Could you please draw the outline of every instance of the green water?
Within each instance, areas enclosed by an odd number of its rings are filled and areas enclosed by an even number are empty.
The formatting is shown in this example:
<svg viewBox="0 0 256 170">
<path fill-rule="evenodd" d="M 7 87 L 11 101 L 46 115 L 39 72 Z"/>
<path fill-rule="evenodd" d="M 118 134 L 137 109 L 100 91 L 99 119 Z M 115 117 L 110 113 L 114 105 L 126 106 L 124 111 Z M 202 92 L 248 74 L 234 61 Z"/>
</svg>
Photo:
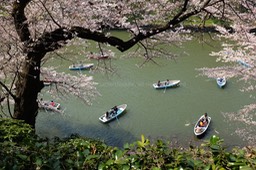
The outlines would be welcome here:
<svg viewBox="0 0 256 170">
<path fill-rule="evenodd" d="M 88 70 L 83 73 L 94 76 L 94 80 L 99 83 L 97 88 L 101 95 L 93 102 L 92 106 L 87 106 L 80 101 L 72 97 L 59 101 L 65 109 L 65 117 L 55 113 L 41 112 L 38 117 L 36 127 L 37 133 L 43 136 L 51 137 L 55 136 L 62 137 L 66 137 L 74 133 L 79 135 L 103 140 L 108 144 L 116 146 L 122 146 L 126 142 L 130 143 L 140 139 L 142 134 L 148 138 L 154 140 L 159 138 L 175 142 L 181 145 L 200 143 L 202 139 L 195 138 L 193 131 L 194 124 L 201 115 L 206 111 L 212 119 L 210 127 L 203 139 L 207 139 L 213 135 L 218 135 L 225 140 L 228 145 L 246 145 L 247 141 L 237 136 L 234 132 L 238 125 L 224 119 L 222 112 L 233 112 L 239 110 L 244 105 L 252 102 L 248 94 L 239 91 L 243 84 L 234 79 L 229 79 L 227 86 L 223 89 L 218 88 L 215 80 L 204 77 L 199 77 L 195 68 L 206 67 L 213 67 L 221 64 L 215 62 L 215 58 L 209 56 L 209 52 L 219 46 L 219 42 L 212 42 L 217 47 L 212 47 L 200 44 L 195 40 L 185 44 L 183 49 L 173 49 L 182 55 L 176 60 L 155 59 L 159 65 L 149 62 L 140 68 L 136 65 L 143 63 L 143 59 L 135 58 L 119 58 L 111 61 L 112 65 L 116 70 L 115 74 L 108 75 L 100 73 L 90 73 Z M 98 119 L 106 110 L 115 105 L 123 104 L 124 102 L 128 105 L 126 112 L 119 118 L 107 124 L 102 124 Z M 176 88 L 161 90 L 155 90 L 151 85 L 159 80 L 164 80 L 166 79 L 176 79 L 181 80 L 180 86 Z M 60 69 L 69 72 L 67 67 L 70 63 L 62 60 L 55 63 L 57 65 L 62 65 Z M 190 55 L 181 54 L 184 51 Z M 47 93 L 47 89 L 42 92 Z"/>
</svg>

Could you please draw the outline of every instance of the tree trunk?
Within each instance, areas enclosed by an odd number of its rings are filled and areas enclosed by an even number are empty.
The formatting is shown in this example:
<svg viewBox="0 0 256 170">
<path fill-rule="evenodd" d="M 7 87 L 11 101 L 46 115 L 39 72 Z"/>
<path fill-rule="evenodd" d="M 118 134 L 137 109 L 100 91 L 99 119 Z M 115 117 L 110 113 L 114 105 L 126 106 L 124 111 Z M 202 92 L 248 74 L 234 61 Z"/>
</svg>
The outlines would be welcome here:
<svg viewBox="0 0 256 170">
<path fill-rule="evenodd" d="M 44 86 L 42 81 L 40 81 L 40 66 L 41 62 L 39 61 L 33 61 L 31 57 L 30 60 L 26 60 L 26 61 L 23 65 L 20 73 L 18 76 L 16 83 L 16 99 L 14 107 L 14 118 L 18 119 L 23 120 L 34 128 L 35 128 L 35 125 L 36 117 L 38 113 L 38 104 L 37 100 L 38 94 Z"/>
</svg>

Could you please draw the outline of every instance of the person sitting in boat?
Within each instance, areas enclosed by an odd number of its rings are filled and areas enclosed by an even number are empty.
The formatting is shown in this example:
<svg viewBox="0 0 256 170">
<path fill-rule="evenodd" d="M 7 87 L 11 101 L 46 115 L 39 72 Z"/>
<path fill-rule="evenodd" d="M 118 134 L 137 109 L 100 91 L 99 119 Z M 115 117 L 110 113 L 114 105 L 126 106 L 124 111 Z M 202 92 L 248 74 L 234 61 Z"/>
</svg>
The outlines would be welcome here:
<svg viewBox="0 0 256 170">
<path fill-rule="evenodd" d="M 54 107 L 55 106 L 55 102 L 53 100 L 52 102 L 51 100 L 50 105 Z"/>
<path fill-rule="evenodd" d="M 157 84 L 157 86 L 161 86 L 161 84 L 160 79 Z"/>
<path fill-rule="evenodd" d="M 109 114 L 108 110 L 105 114 L 105 117 L 108 118 L 109 116 Z"/>
<path fill-rule="evenodd" d="M 116 112 L 117 114 L 118 109 L 116 105 L 114 108 L 115 113 Z"/>
<path fill-rule="evenodd" d="M 200 119 L 199 126 L 200 127 L 204 127 L 204 122 L 201 120 Z"/>
<path fill-rule="evenodd" d="M 165 85 L 169 85 L 169 79 L 167 79 L 165 83 Z"/>
<path fill-rule="evenodd" d="M 199 133 L 201 132 L 204 126 L 204 124 L 202 120 L 201 119 L 195 129 L 196 132 Z"/>
<path fill-rule="evenodd" d="M 112 114 L 116 114 L 118 110 L 117 106 L 115 106 L 110 110 L 114 113 Z"/>
<path fill-rule="evenodd" d="M 202 131 L 202 127 L 198 126 L 197 126 L 195 130 L 198 134 L 199 133 Z"/>
<path fill-rule="evenodd" d="M 208 123 L 208 116 L 206 112 L 203 117 L 202 117 L 200 122 L 204 123 L 203 124 L 203 126 L 206 126 Z"/>
<path fill-rule="evenodd" d="M 203 130 L 202 129 L 205 125 L 202 119 L 201 119 L 195 129 L 196 132 L 199 133 Z"/>
<path fill-rule="evenodd" d="M 43 101 L 43 98 L 41 98 L 38 100 L 38 104 L 42 106 L 45 105 L 47 105 L 47 103 Z"/>
</svg>

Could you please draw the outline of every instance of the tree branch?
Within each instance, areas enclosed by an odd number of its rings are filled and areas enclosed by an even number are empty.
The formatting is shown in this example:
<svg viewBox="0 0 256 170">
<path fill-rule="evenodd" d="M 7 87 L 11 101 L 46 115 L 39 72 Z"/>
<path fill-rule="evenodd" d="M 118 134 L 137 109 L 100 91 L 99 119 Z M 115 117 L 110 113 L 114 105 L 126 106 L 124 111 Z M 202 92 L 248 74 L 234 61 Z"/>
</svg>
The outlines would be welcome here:
<svg viewBox="0 0 256 170">
<path fill-rule="evenodd" d="M 129 40 L 128 41 L 124 41 L 121 39 L 117 37 L 111 36 L 107 36 L 103 33 L 94 31 L 92 31 L 83 27 L 78 26 L 74 26 L 69 29 L 65 28 L 59 28 L 50 33 L 46 33 L 41 37 L 37 43 L 37 44 L 33 49 L 33 51 L 40 51 L 44 50 L 46 52 L 53 51 L 63 46 L 64 45 L 60 42 L 65 43 L 66 40 L 73 39 L 74 37 L 78 37 L 80 38 L 93 40 L 97 42 L 103 43 L 107 43 L 115 47 L 122 52 L 123 52 L 129 49 L 139 42 L 145 39 L 160 33 L 174 28 L 179 24 L 190 17 L 199 13 L 208 5 L 211 0 L 207 0 L 201 9 L 196 10 L 196 9 L 188 13 L 186 13 L 189 0 L 185 0 L 183 6 L 183 7 L 179 13 L 175 16 L 166 25 L 146 31 L 146 33 L 139 33 Z"/>
<path fill-rule="evenodd" d="M 14 100 L 16 100 L 16 97 L 8 88 L 2 81 L 0 81 L 0 85 L 7 91 L 9 95 L 11 95 Z"/>
<path fill-rule="evenodd" d="M 42 5 L 52 20 L 59 28 L 61 27 L 59 23 L 58 25 L 58 23 L 53 17 L 50 12 L 46 7 L 44 3 L 40 0 L 39 1 Z"/>
<path fill-rule="evenodd" d="M 165 26 L 152 29 L 143 34 L 144 33 L 139 33 L 129 40 L 125 42 L 122 40 L 116 37 L 110 36 L 111 37 L 107 37 L 102 33 L 96 32 L 92 32 L 88 29 L 87 29 L 80 27 L 72 27 L 71 32 L 75 33 L 78 37 L 88 39 L 94 40 L 98 42 L 107 43 L 113 46 L 114 46 L 122 52 L 127 50 L 134 46 L 134 45 L 140 41 L 160 33 L 174 28 L 177 25 L 192 16 L 197 14 L 210 3 L 211 0 L 206 1 L 202 8 L 199 10 L 195 10 L 191 12 L 185 14 L 189 0 L 185 0 L 183 6 L 183 7 L 180 12 L 169 21 Z"/>
<path fill-rule="evenodd" d="M 12 17 L 13 15 L 15 27 L 18 34 L 22 42 L 27 42 L 27 43 L 31 41 L 29 28 L 28 27 L 27 19 L 24 12 L 25 7 L 26 7 L 31 0 L 22 0 L 18 1 L 14 1 L 13 6 Z"/>
</svg>

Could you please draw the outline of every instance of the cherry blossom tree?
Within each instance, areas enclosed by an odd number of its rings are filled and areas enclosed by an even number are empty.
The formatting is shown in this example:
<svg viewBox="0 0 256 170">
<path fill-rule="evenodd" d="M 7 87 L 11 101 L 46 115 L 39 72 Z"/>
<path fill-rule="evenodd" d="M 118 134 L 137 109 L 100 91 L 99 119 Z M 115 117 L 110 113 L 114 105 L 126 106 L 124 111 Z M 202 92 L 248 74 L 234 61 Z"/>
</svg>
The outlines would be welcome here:
<svg viewBox="0 0 256 170">
<path fill-rule="evenodd" d="M 204 25 L 204 21 L 210 18 L 226 21 L 231 25 L 236 25 L 240 22 L 233 22 L 235 18 L 239 18 L 241 13 L 245 17 L 254 10 L 253 1 L 223 0 L 123 0 L 116 1 L 114 0 L 96 0 L 92 1 L 82 0 L 11 0 L 9 1 L 1 1 L 0 6 L 0 36 L 1 40 L 0 44 L 1 48 L 0 55 L 0 86 L 2 87 L 0 91 L 1 102 L 5 99 L 14 101 L 14 109 L 12 113 L 10 110 L 10 116 L 17 119 L 21 119 L 34 127 L 36 118 L 38 111 L 38 105 L 37 101 L 38 95 L 44 86 L 42 77 L 50 77 L 60 91 L 68 92 L 80 98 L 87 103 L 90 103 L 94 96 L 98 94 L 92 77 L 67 75 L 63 73 L 58 73 L 52 68 L 44 68 L 43 65 L 49 53 L 59 53 L 63 47 L 80 43 L 85 46 L 89 39 L 102 44 L 106 44 L 114 47 L 123 53 L 137 44 L 144 50 L 143 55 L 148 60 L 152 60 L 152 57 L 160 52 L 169 56 L 169 53 L 164 53 L 161 49 L 157 49 L 156 43 L 174 43 L 179 46 L 182 42 L 190 39 L 185 28 L 183 23 L 187 22 L 191 24 Z M 116 28 L 126 30 L 130 35 L 129 40 L 124 40 L 117 36 L 112 36 L 109 30 Z M 250 11 L 245 12 L 239 7 L 246 7 L 249 1 Z M 247 51 L 251 49 L 247 47 Z"/>
<path fill-rule="evenodd" d="M 227 18 L 230 24 L 228 28 L 223 27 L 219 25 L 216 28 L 220 34 L 217 36 L 224 42 L 226 42 L 222 44 L 222 50 L 217 52 L 212 52 L 211 55 L 217 57 L 216 61 L 224 63 L 224 66 L 215 68 L 203 68 L 199 69 L 200 73 L 211 78 L 223 77 L 224 75 L 227 79 L 236 78 L 240 81 L 245 82 L 245 86 L 240 90 L 243 92 L 248 92 L 252 94 L 256 90 L 256 84 L 255 86 L 256 76 L 256 35 L 256 2 L 248 0 L 241 0 L 243 1 L 233 1 L 231 5 L 228 5 L 228 3 L 226 9 L 221 15 Z M 239 128 L 234 132 L 245 139 L 248 139 L 249 144 L 255 145 L 256 141 L 256 135 L 255 131 L 256 121 L 256 103 L 252 103 L 243 107 L 239 111 L 230 113 L 223 113 L 224 117 L 233 122 L 237 122 L 240 124 L 244 124 L 243 129 Z M 251 94 L 251 97 L 255 98 L 255 96 Z M 232 5 L 238 3 L 240 5 Z"/>
</svg>

